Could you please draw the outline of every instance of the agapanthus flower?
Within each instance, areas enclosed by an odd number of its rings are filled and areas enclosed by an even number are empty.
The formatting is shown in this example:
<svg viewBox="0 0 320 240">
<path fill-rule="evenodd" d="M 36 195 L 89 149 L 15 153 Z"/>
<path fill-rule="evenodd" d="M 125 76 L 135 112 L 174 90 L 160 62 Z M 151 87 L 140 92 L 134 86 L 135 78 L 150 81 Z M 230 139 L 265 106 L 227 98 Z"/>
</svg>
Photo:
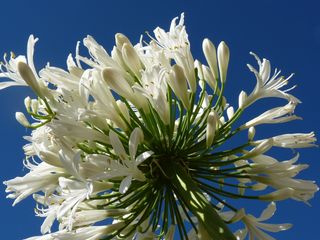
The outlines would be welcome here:
<svg viewBox="0 0 320 240">
<path fill-rule="evenodd" d="M 292 88 L 283 89 L 293 75 L 284 78 L 277 69 L 272 73 L 271 62 L 252 53 L 258 63 L 258 69 L 248 65 L 257 84 L 249 95 L 245 90 L 240 92 L 238 104 L 229 103 L 224 94 L 228 84 L 227 77 L 230 54 L 227 44 L 223 41 L 216 47 L 212 41 L 205 39 L 202 46 L 207 65 L 193 58 L 183 13 L 177 23 L 178 17 L 172 20 L 169 31 L 156 27 L 153 36 L 149 34 L 135 45 L 122 33 L 115 34 L 115 45 L 110 54 L 89 35 L 83 40 L 83 44 L 88 50 L 89 56 L 80 55 L 80 43 L 77 44 L 75 56 L 71 54 L 67 57 L 67 71 L 47 64 L 43 69 L 37 70 L 33 63 L 34 47 L 38 39 L 31 35 L 28 42 L 27 57 L 11 55 L 8 61 L 5 56 L 0 77 L 12 79 L 0 82 L 0 89 L 16 85 L 30 86 L 36 96 L 25 98 L 26 113 L 16 112 L 16 120 L 24 126 L 31 129 L 30 136 L 24 137 L 28 142 L 23 148 L 25 155 L 24 165 L 30 170 L 27 174 L 4 182 L 9 198 L 15 199 L 13 205 L 32 194 L 36 204 L 35 211 L 37 216 L 45 219 L 41 227 L 41 236 L 30 237 L 29 240 L 84 239 L 88 240 L 111 239 L 208 239 L 222 240 L 243 239 L 275 239 L 266 232 L 276 232 L 290 228 L 291 224 L 273 224 L 265 223 L 275 212 L 275 201 L 291 199 L 307 203 L 319 189 L 313 181 L 297 178 L 298 174 L 309 165 L 297 163 L 299 156 L 296 152 L 286 160 L 278 160 L 268 153 L 273 147 L 294 149 L 314 146 L 316 139 L 314 133 L 286 133 L 259 138 L 255 126 L 269 124 L 273 125 L 301 119 L 293 113 L 300 101 L 289 92 Z M 287 103 L 278 107 L 262 110 L 260 114 L 246 121 L 241 117 L 261 98 L 280 98 Z M 249 214 L 251 202 L 256 200 L 271 202 L 259 218 Z M 233 233 L 228 225 L 240 220 L 246 227 Z M 239 140 L 234 140 L 237 135 L 247 136 L 241 144 Z M 246 199 L 247 205 L 241 205 L 236 201 L 241 198 Z M 54 229 L 54 221 L 58 222 L 58 229 Z"/>
</svg>

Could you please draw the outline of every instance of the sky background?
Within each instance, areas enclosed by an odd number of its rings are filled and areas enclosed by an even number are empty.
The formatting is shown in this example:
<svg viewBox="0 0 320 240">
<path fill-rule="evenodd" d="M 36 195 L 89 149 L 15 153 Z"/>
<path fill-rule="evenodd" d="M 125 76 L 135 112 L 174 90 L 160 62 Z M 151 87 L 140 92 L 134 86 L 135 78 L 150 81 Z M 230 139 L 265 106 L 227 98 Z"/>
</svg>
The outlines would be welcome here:
<svg viewBox="0 0 320 240">
<path fill-rule="evenodd" d="M 269 136 L 289 132 L 309 132 L 313 130 L 319 135 L 320 107 L 320 79 L 319 75 L 320 63 L 320 6 L 318 0 L 242 0 L 223 0 L 188 1 L 184 0 L 138 1 L 85 0 L 69 1 L 24 1 L 12 0 L 1 2 L 1 23 L 0 54 L 12 51 L 17 55 L 26 53 L 26 45 L 29 34 L 33 34 L 40 39 L 35 50 L 35 64 L 40 70 L 48 61 L 52 65 L 65 68 L 66 57 L 70 52 L 74 53 L 76 42 L 83 39 L 87 34 L 91 35 L 110 52 L 114 43 L 114 34 L 118 32 L 126 34 L 134 43 L 138 41 L 141 34 L 158 26 L 168 29 L 172 18 L 185 11 L 187 29 L 194 57 L 204 61 L 201 46 L 203 38 L 207 37 L 217 44 L 223 39 L 228 44 L 231 54 L 226 92 L 230 103 L 237 105 L 238 93 L 243 89 L 248 92 L 254 87 L 255 79 L 246 67 L 246 63 L 256 64 L 254 60 L 248 53 L 252 50 L 260 56 L 270 59 L 273 66 L 282 69 L 285 76 L 292 72 L 296 74 L 290 84 L 299 86 L 292 93 L 303 101 L 296 111 L 297 115 L 303 116 L 304 120 L 281 125 L 261 127 L 257 129 L 258 136 Z M 26 142 L 21 137 L 30 133 L 15 121 L 15 111 L 24 111 L 23 99 L 32 93 L 23 87 L 13 87 L 1 91 L 0 96 L 1 119 L 0 117 L 0 133 L 1 159 L 0 176 L 1 182 L 27 173 L 22 164 L 23 154 L 22 147 Z M 316 194 L 315 198 L 310 201 L 312 207 L 290 200 L 279 203 L 277 212 L 270 222 L 275 223 L 289 222 L 294 224 L 293 229 L 275 235 L 278 240 L 319 240 L 320 195 Z M 13 200 L 5 199 L 5 185 L 0 185 L 0 239 L 17 240 L 40 234 L 40 226 L 43 220 L 34 216 L 34 202 L 31 197 L 11 208 Z M 314 179 L 319 183 L 320 162 L 319 148 L 301 150 L 300 162 L 310 164 L 310 168 L 304 171 L 300 178 Z M 261 212 L 266 204 L 256 204 L 250 200 L 242 203 L 256 213 Z M 262 101 L 258 108 L 249 108 L 252 114 L 264 112 Z M 285 151 L 287 158 L 293 155 L 291 151 Z"/>
</svg>

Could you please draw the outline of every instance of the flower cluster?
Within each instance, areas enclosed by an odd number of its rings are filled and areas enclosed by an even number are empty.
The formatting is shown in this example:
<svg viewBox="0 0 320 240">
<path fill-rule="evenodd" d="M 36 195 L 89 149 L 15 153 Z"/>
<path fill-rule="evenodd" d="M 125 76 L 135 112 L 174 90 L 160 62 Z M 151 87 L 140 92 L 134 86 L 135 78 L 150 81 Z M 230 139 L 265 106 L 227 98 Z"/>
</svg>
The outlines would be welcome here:
<svg viewBox="0 0 320 240">
<path fill-rule="evenodd" d="M 29 118 L 22 112 L 16 112 L 16 120 L 25 127 L 32 129 L 31 135 L 24 138 L 29 142 L 23 147 L 25 156 L 24 165 L 30 170 L 25 176 L 6 181 L 8 197 L 14 199 L 14 205 L 32 194 L 36 204 L 36 215 L 45 219 L 41 227 L 42 235 L 29 238 L 29 240 L 80 239 L 86 240 L 105 239 L 172 239 L 178 235 L 183 239 L 246 239 L 274 239 L 264 231 L 276 232 L 290 228 L 291 224 L 271 224 L 262 223 L 275 213 L 275 202 L 289 198 L 307 203 L 318 189 L 315 182 L 296 178 L 297 174 L 309 166 L 305 164 L 297 164 L 298 154 L 288 160 L 280 161 L 266 154 L 272 147 L 299 148 L 314 146 L 315 138 L 314 133 L 291 133 L 260 139 L 255 137 L 255 127 L 262 124 L 277 124 L 299 119 L 294 113 L 295 107 L 301 102 L 284 88 L 292 76 L 284 77 L 276 69 L 272 75 L 270 62 L 252 53 L 258 63 L 258 69 L 248 65 L 256 80 L 256 85 L 250 94 L 243 91 L 239 94 L 238 106 L 233 107 L 224 96 L 230 52 L 225 42 L 221 42 L 216 48 L 210 40 L 205 39 L 202 46 L 207 65 L 193 58 L 183 17 L 173 19 L 168 32 L 158 27 L 154 31 L 154 36 L 148 35 L 150 42 L 142 40 L 134 46 L 124 34 L 115 34 L 115 45 L 110 54 L 89 35 L 83 40 L 83 44 L 88 50 L 90 57 L 80 55 L 78 43 L 75 58 L 70 54 L 67 59 L 67 70 L 48 65 L 38 72 L 33 64 L 34 46 L 38 39 L 30 35 L 27 48 L 27 56 L 12 56 L 2 63 L 0 77 L 12 79 L 0 82 L 0 89 L 16 85 L 28 85 L 36 95 L 35 99 L 27 96 L 24 102 Z M 238 123 L 246 109 L 262 98 L 283 98 L 285 105 L 268 110 L 244 123 Z M 245 209 L 233 205 L 234 199 L 240 199 L 270 201 L 269 205 L 259 218 L 246 213 Z M 244 131 L 249 133 L 241 145 L 231 147 L 234 137 Z M 232 234 L 227 224 L 242 221 L 245 228 Z M 50 231 L 55 220 L 59 222 L 59 230 Z"/>
</svg>

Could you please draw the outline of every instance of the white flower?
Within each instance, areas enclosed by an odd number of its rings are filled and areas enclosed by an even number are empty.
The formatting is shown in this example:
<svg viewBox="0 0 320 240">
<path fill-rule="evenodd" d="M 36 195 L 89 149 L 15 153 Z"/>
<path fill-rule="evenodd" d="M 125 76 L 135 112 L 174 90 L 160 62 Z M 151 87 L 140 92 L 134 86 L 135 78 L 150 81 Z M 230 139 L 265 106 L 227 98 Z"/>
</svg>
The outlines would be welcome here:
<svg viewBox="0 0 320 240">
<path fill-rule="evenodd" d="M 191 53 L 190 49 L 190 45 L 184 24 L 184 15 L 182 13 L 178 24 L 177 26 L 176 22 L 178 18 L 174 18 L 171 23 L 170 30 L 169 32 L 165 32 L 162 28 L 157 27 L 154 31 L 155 36 L 159 45 L 164 48 L 168 57 L 174 59 L 179 66 L 183 68 L 185 75 L 187 78 L 191 91 L 194 92 L 196 91 L 196 81 L 194 73 L 194 60 Z"/>
<path fill-rule="evenodd" d="M 255 57 L 258 63 L 259 67 L 259 71 L 254 68 L 248 64 L 248 68 L 255 74 L 257 82 L 255 87 L 251 94 L 250 94 L 242 105 L 242 107 L 247 107 L 257 100 L 262 98 L 271 97 L 283 98 L 296 103 L 299 103 L 300 101 L 292 95 L 287 93 L 290 89 L 285 90 L 281 90 L 282 87 L 288 84 L 289 79 L 294 75 L 292 74 L 286 78 L 282 76 L 278 76 L 281 72 L 276 69 L 272 77 L 271 74 L 271 68 L 269 60 L 265 59 L 261 62 L 260 58 L 254 53 L 250 53 Z"/>
<path fill-rule="evenodd" d="M 1 64 L 1 69 L 2 73 L 0 73 L 0 78 L 8 78 L 14 81 L 11 81 L 1 82 L 0 85 L 0 89 L 3 89 L 12 86 L 20 86 L 18 85 L 26 86 L 27 84 L 21 76 L 18 71 L 18 64 L 19 62 L 28 63 L 29 66 L 34 75 L 37 76 L 33 61 L 34 48 L 35 44 L 38 40 L 38 38 L 34 38 L 34 36 L 30 35 L 27 46 L 27 59 L 26 57 L 21 55 L 17 57 L 16 58 L 12 52 L 11 55 L 9 62 L 7 62 L 5 54 L 4 60 L 5 64 Z M 3 66 L 5 70 L 2 68 Z"/>
<path fill-rule="evenodd" d="M 141 79 L 141 83 L 139 84 L 136 83 L 133 87 L 133 89 L 145 96 L 159 115 L 161 119 L 165 124 L 169 124 L 170 117 L 169 114 L 169 106 L 166 93 L 167 93 L 167 81 L 168 75 L 167 70 L 159 66 L 155 66 L 150 69 L 146 69 L 143 73 Z"/>
<path fill-rule="evenodd" d="M 105 226 L 90 226 L 76 229 L 76 230 L 69 232 L 65 230 L 58 231 L 58 232 L 45 235 L 41 236 L 31 237 L 24 240 L 98 240 L 103 238 L 107 236 L 115 231 L 120 228 L 123 227 L 124 223 L 120 222 L 118 223 L 117 223 Z"/>
<path fill-rule="evenodd" d="M 311 181 L 299 179 L 294 179 L 290 177 L 284 176 L 284 177 L 276 175 L 271 175 L 269 176 L 252 176 L 251 178 L 257 181 L 270 186 L 276 189 L 279 189 L 290 188 L 294 190 L 292 197 L 294 199 L 298 201 L 302 201 L 308 204 L 308 200 L 310 200 L 319 189 L 317 185 L 316 185 L 314 181 Z"/>
<path fill-rule="evenodd" d="M 291 114 L 293 113 L 297 103 L 291 102 L 290 102 L 286 105 L 281 107 L 277 107 L 269 110 L 263 113 L 257 117 L 251 120 L 244 124 L 241 128 L 248 128 L 261 124 L 271 124 L 282 123 L 294 120 L 301 119 L 301 118 L 296 116 L 296 115 Z"/>
<path fill-rule="evenodd" d="M 272 138 L 273 140 L 274 146 L 282 147 L 287 148 L 302 148 L 316 146 L 314 143 L 316 140 L 314 132 L 309 132 L 311 133 L 303 133 L 285 134 L 276 136 Z"/>
<path fill-rule="evenodd" d="M 111 168 L 113 171 L 117 169 L 112 175 L 113 177 L 118 176 L 126 176 L 121 182 L 119 189 L 119 193 L 125 193 L 131 185 L 132 178 L 141 181 L 146 181 L 145 177 L 142 172 L 138 168 L 138 166 L 151 156 L 154 153 L 151 151 L 146 151 L 142 153 L 136 157 L 137 149 L 139 144 L 143 143 L 143 133 L 140 128 L 135 128 L 132 132 L 130 136 L 129 143 L 129 157 L 127 154 L 117 134 L 110 130 L 110 136 L 109 134 L 111 144 L 116 154 L 119 158 L 121 162 L 110 163 L 110 165 L 122 165 L 123 169 Z M 130 160 L 129 158 L 130 155 Z"/>
<path fill-rule="evenodd" d="M 25 166 L 30 169 L 29 173 L 22 177 L 17 177 L 13 179 L 4 182 L 5 185 L 7 185 L 6 192 L 8 193 L 7 198 L 15 199 L 13 206 L 19 202 L 30 195 L 34 193 L 39 191 L 50 192 L 54 191 L 56 184 L 57 186 L 58 178 L 65 175 L 64 169 L 53 166 L 43 162 L 37 165 L 35 165 L 26 160 Z"/>
<path fill-rule="evenodd" d="M 271 218 L 274 214 L 276 210 L 276 204 L 273 202 L 268 205 L 268 207 L 262 212 L 261 216 L 257 218 L 250 214 L 246 215 L 243 209 L 239 211 L 235 217 L 237 220 L 241 220 L 245 225 L 245 229 L 241 230 L 239 230 L 234 234 L 236 235 L 238 240 L 243 240 L 245 239 L 247 235 L 249 235 L 249 239 L 252 240 L 256 239 L 259 240 L 273 240 L 275 239 L 263 231 L 273 232 L 277 232 L 289 229 L 293 225 L 289 224 L 275 224 L 263 223 L 263 221 L 265 221 Z"/>
</svg>

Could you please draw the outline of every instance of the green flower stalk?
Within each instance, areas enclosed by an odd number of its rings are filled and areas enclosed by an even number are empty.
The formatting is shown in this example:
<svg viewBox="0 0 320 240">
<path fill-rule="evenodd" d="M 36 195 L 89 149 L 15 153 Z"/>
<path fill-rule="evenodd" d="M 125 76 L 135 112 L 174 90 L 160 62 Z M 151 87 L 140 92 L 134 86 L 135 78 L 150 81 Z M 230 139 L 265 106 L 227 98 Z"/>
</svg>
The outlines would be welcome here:
<svg viewBox="0 0 320 240">
<path fill-rule="evenodd" d="M 290 160 L 280 161 L 266 154 L 272 147 L 291 148 L 313 147 L 316 140 L 313 132 L 286 134 L 256 140 L 256 126 L 264 124 L 276 124 L 301 119 L 292 113 L 300 101 L 284 89 L 292 75 L 285 79 L 276 69 L 272 76 L 270 62 L 252 53 L 258 63 L 258 70 L 248 64 L 256 79 L 256 86 L 249 95 L 243 90 L 239 95 L 238 107 L 232 107 L 224 95 L 227 85 L 227 74 L 230 57 L 229 49 L 224 41 L 216 48 L 208 38 L 203 41 L 203 50 L 208 66 L 193 58 L 182 14 L 178 23 L 176 18 L 172 20 L 169 32 L 157 27 L 154 31 L 154 37 L 148 34 L 149 42 L 143 40 L 135 45 L 123 34 L 115 34 L 115 46 L 110 54 L 89 35 L 82 42 L 89 52 L 89 57 L 80 55 L 78 44 L 75 58 L 70 54 L 67 59 L 67 70 L 48 65 L 37 73 L 33 63 L 34 44 L 38 41 L 31 35 L 28 42 L 28 56 L 11 57 L 9 61 L 3 60 L 1 77 L 12 79 L 0 83 L 0 89 L 15 85 L 27 85 L 35 92 L 36 98 L 27 97 L 24 101 L 29 118 L 22 112 L 15 113 L 17 121 L 32 131 L 23 148 L 26 156 L 24 164 L 30 171 L 24 176 L 5 181 L 7 197 L 14 199 L 14 205 L 32 194 L 37 205 L 36 215 L 45 219 L 41 227 L 42 235 L 28 238 L 29 240 L 82 239 L 98 240 L 117 239 L 212 239 L 216 240 L 255 239 L 265 240 L 272 239 L 265 231 L 277 232 L 290 228 L 291 224 L 274 224 L 262 223 L 273 215 L 276 209 L 275 202 L 290 198 L 307 203 L 319 189 L 314 182 L 295 178 L 298 173 L 309 166 L 305 164 L 296 164 L 299 155 L 293 156 Z M 286 105 L 270 109 L 244 123 L 241 119 L 249 107 L 262 98 L 281 98 L 287 101 Z M 249 202 L 256 200 L 271 202 L 259 218 L 246 213 L 245 206 L 241 209 L 236 201 L 241 198 Z M 233 233 L 228 225 L 240 221 L 244 224 L 244 228 Z M 241 145 L 233 137 L 247 130 L 248 136 Z M 59 222 L 59 230 L 50 231 L 55 220 Z"/>
</svg>

